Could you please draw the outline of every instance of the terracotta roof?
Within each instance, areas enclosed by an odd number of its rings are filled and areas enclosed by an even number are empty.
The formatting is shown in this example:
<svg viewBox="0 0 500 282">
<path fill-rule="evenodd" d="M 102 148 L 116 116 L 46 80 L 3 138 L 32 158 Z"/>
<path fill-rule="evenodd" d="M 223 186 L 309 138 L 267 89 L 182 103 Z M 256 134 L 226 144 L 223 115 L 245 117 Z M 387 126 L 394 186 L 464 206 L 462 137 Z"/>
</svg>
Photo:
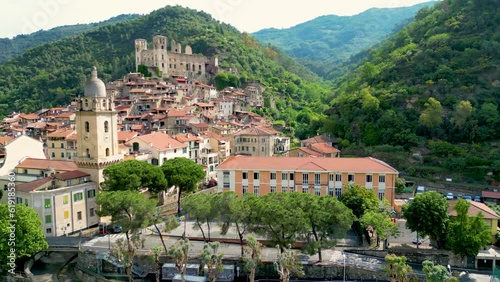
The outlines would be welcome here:
<svg viewBox="0 0 500 282">
<path fill-rule="evenodd" d="M 5 145 L 7 144 L 15 138 L 12 136 L 1 136 L 0 139 L 0 145 Z"/>
<path fill-rule="evenodd" d="M 16 185 L 16 190 L 28 192 L 33 191 L 46 185 L 47 184 L 51 183 L 52 178 L 50 177 L 46 177 L 44 178 L 43 178 L 28 182 L 19 184 Z"/>
<path fill-rule="evenodd" d="M 169 109 L 167 113 L 167 117 L 181 117 L 186 115 L 186 112 L 183 110 L 173 109 Z"/>
<path fill-rule="evenodd" d="M 73 112 L 65 112 L 61 113 L 54 118 L 69 118 L 75 115 L 75 113 Z"/>
<path fill-rule="evenodd" d="M 301 142 L 306 144 L 323 143 L 337 143 L 337 140 L 336 142 L 335 138 L 325 135 L 318 135 L 301 141 Z"/>
<path fill-rule="evenodd" d="M 482 191 L 482 197 L 485 198 L 500 199 L 500 192 L 490 191 Z"/>
<path fill-rule="evenodd" d="M 16 168 L 37 169 L 43 170 L 48 168 L 52 168 L 57 171 L 69 171 L 76 170 L 78 169 L 75 163 L 71 161 L 59 160 L 39 159 L 31 158 L 27 158 L 18 165 L 17 164 Z"/>
<path fill-rule="evenodd" d="M 148 91 L 150 89 L 142 88 L 136 88 L 132 89 L 128 92 L 133 93 L 144 93 Z"/>
<path fill-rule="evenodd" d="M 218 134 L 214 132 L 209 131 L 205 131 L 200 133 L 200 136 L 206 136 L 210 138 L 212 138 L 218 141 L 227 141 L 227 139 L 223 137 L 224 136 Z"/>
<path fill-rule="evenodd" d="M 194 104 L 199 107 L 215 107 L 215 106 L 214 104 L 206 103 L 199 102 L 199 103 Z"/>
<path fill-rule="evenodd" d="M 180 142 L 182 142 L 199 141 L 200 139 L 195 135 L 191 133 L 182 133 L 174 135 L 174 138 Z"/>
<path fill-rule="evenodd" d="M 497 215 L 495 211 L 494 211 L 486 205 L 482 203 L 473 201 L 467 201 L 471 204 L 469 208 L 468 213 L 469 217 L 473 217 L 478 215 L 481 211 L 485 219 L 500 219 L 500 217 Z M 453 201 L 449 201 L 449 203 L 448 212 L 450 216 L 454 216 L 458 215 L 454 208 L 458 200 L 451 200 Z"/>
<path fill-rule="evenodd" d="M 37 120 L 41 118 L 36 114 L 20 114 L 19 117 L 23 119 L 32 120 Z"/>
<path fill-rule="evenodd" d="M 75 130 L 71 129 L 67 129 L 66 128 L 62 129 L 59 129 L 55 131 L 54 132 L 47 135 L 48 138 L 65 138 L 71 135 L 76 133 Z"/>
<path fill-rule="evenodd" d="M 306 154 L 308 156 L 322 157 L 323 155 L 320 153 L 312 150 L 306 147 L 298 147 L 300 148 L 291 149 L 289 152 L 297 150 L 302 152 Z"/>
<path fill-rule="evenodd" d="M 72 170 L 74 171 L 69 171 L 62 173 L 58 173 L 53 177 L 59 180 L 66 180 L 90 176 L 88 173 L 77 170 Z"/>
<path fill-rule="evenodd" d="M 77 141 L 77 137 L 78 138 L 76 131 L 74 134 L 72 134 L 67 137 L 66 138 L 67 141 Z"/>
<path fill-rule="evenodd" d="M 164 151 L 181 148 L 187 147 L 187 145 L 180 142 L 168 135 L 160 132 L 154 132 L 149 134 L 138 136 L 128 142 L 132 142 L 136 138 L 140 140 L 141 140 L 146 143 L 150 144 L 150 146 L 160 151 Z"/>
<path fill-rule="evenodd" d="M 137 136 L 138 136 L 138 134 L 137 132 L 127 131 L 118 131 L 117 135 L 118 141 L 125 142 L 126 142 Z"/>
<path fill-rule="evenodd" d="M 233 170 L 300 170 L 300 168 L 324 171 L 364 172 L 394 173 L 398 173 L 398 171 L 382 161 L 371 157 L 363 158 L 327 158 L 305 157 L 258 157 L 236 156 L 232 156 L 219 165 L 217 169 L 222 170 L 226 169 Z"/>
<path fill-rule="evenodd" d="M 199 128 L 207 128 L 210 126 L 206 123 L 192 123 L 190 124 L 192 127 Z"/>
<path fill-rule="evenodd" d="M 315 144 L 310 144 L 310 148 L 315 151 L 325 154 L 337 153 L 340 152 L 337 148 L 333 147 L 327 143 L 313 143 Z"/>
<path fill-rule="evenodd" d="M 47 125 L 47 123 L 45 122 L 34 122 L 36 123 L 31 123 L 26 126 L 26 128 L 41 129 L 46 127 Z"/>
</svg>

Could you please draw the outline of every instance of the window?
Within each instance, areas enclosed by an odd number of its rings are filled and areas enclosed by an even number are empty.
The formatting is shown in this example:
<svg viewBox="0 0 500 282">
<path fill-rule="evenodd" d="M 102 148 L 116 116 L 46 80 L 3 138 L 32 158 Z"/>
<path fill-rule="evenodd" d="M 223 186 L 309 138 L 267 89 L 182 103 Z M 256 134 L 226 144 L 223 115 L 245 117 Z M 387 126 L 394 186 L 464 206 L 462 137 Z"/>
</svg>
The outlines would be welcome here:
<svg viewBox="0 0 500 282">
<path fill-rule="evenodd" d="M 104 121 L 104 132 L 107 133 L 109 132 L 109 125 L 108 121 Z"/>
<path fill-rule="evenodd" d="M 342 175 L 340 174 L 336 174 L 335 177 L 335 181 L 340 182 L 342 181 Z"/>
<path fill-rule="evenodd" d="M 77 213 L 77 220 L 82 220 L 82 213 L 83 212 L 79 211 Z"/>
<path fill-rule="evenodd" d="M 282 192 L 288 192 L 288 187 L 287 186 L 283 186 L 282 188 Z"/>
<path fill-rule="evenodd" d="M 95 189 L 90 189 L 92 190 L 88 190 L 87 193 L 87 198 L 94 198 L 95 196 Z"/>
<path fill-rule="evenodd" d="M 51 234 L 52 233 L 52 229 L 51 228 L 47 228 L 46 231 L 47 234 Z"/>
<path fill-rule="evenodd" d="M 89 124 L 89 123 L 87 120 L 85 123 L 85 132 L 88 133 L 89 133 L 89 127 L 90 129 Z"/>
<path fill-rule="evenodd" d="M 243 172 L 242 175 L 242 179 L 246 180 L 247 178 L 248 180 L 248 172 Z"/>
<path fill-rule="evenodd" d="M 223 172 L 223 188 L 230 188 L 230 173 L 228 172 Z"/>
<path fill-rule="evenodd" d="M 52 158 L 55 158 L 55 152 L 52 152 L 51 155 Z"/>
<path fill-rule="evenodd" d="M 105 154 L 106 156 L 110 156 L 110 149 L 108 148 L 105 149 Z"/>
<path fill-rule="evenodd" d="M 379 191 L 378 193 L 379 199 L 381 202 L 385 197 L 385 191 L 381 190 L 383 191 Z"/>
<path fill-rule="evenodd" d="M 321 175 L 317 173 L 314 174 L 315 180 L 315 185 L 320 185 L 320 183 Z"/>
<path fill-rule="evenodd" d="M 95 211 L 94 208 L 90 208 L 89 212 L 89 216 L 92 217 L 96 216 L 95 215 Z"/>
<path fill-rule="evenodd" d="M 354 182 L 354 175 L 353 174 L 349 174 L 348 177 L 348 182 L 350 183 Z"/>
<path fill-rule="evenodd" d="M 61 158 L 64 158 L 65 156 L 64 152 L 61 152 Z"/>
<path fill-rule="evenodd" d="M 282 173 L 282 180 L 288 180 L 288 173 Z"/>
<path fill-rule="evenodd" d="M 48 209 L 51 208 L 51 199 L 44 199 L 44 207 Z"/>
<path fill-rule="evenodd" d="M 254 194 L 255 196 L 259 196 L 260 191 L 260 187 L 258 186 L 254 186 Z"/>
<path fill-rule="evenodd" d="M 68 180 L 67 181 L 66 185 L 69 186 L 73 185 L 72 184 L 72 180 L 70 179 Z"/>
<path fill-rule="evenodd" d="M 290 192 L 295 192 L 295 187 L 291 186 L 293 187 L 290 187 Z"/>
<path fill-rule="evenodd" d="M 302 176 L 302 183 L 303 185 L 307 185 L 308 183 L 308 176 L 310 176 L 306 173 L 303 173 Z"/>
<path fill-rule="evenodd" d="M 186 154 L 187 152 L 187 147 L 183 148 L 183 154 Z"/>
<path fill-rule="evenodd" d="M 277 173 L 273 172 L 271 173 L 270 174 L 270 179 L 272 180 L 276 180 L 276 174 Z"/>
<path fill-rule="evenodd" d="M 336 188 L 335 190 L 335 194 L 336 198 L 340 198 L 340 197 L 342 193 L 342 189 L 340 188 Z"/>
<path fill-rule="evenodd" d="M 248 192 L 248 186 L 242 186 L 242 193 L 244 194 Z"/>
<path fill-rule="evenodd" d="M 276 192 L 276 186 L 270 186 L 270 192 L 272 193 Z"/>
<path fill-rule="evenodd" d="M 16 204 L 22 204 L 23 203 L 23 199 L 20 197 L 16 197 Z"/>
<path fill-rule="evenodd" d="M 52 223 L 52 216 L 50 215 L 46 215 L 45 218 L 45 223 L 48 224 Z"/>
<path fill-rule="evenodd" d="M 139 143 L 138 142 L 134 142 L 133 145 L 133 151 L 135 152 L 139 151 Z"/>
<path fill-rule="evenodd" d="M 62 148 L 64 148 L 64 143 L 61 143 L 60 146 Z"/>
<path fill-rule="evenodd" d="M 291 173 L 290 174 L 289 180 L 292 181 L 294 180 L 294 175 L 295 174 Z"/>
<path fill-rule="evenodd" d="M 90 158 L 90 151 L 88 147 L 86 150 L 86 157 Z"/>
<path fill-rule="evenodd" d="M 68 219 L 69 217 L 69 212 L 70 211 L 66 210 L 64 212 L 64 219 Z"/>
<path fill-rule="evenodd" d="M 335 179 L 335 174 L 329 174 L 329 181 L 334 181 Z"/>
<path fill-rule="evenodd" d="M 321 194 L 321 188 L 320 187 L 316 187 L 315 190 L 315 195 L 320 196 Z"/>
<path fill-rule="evenodd" d="M 373 178 L 373 176 L 371 175 L 366 175 L 366 181 L 367 183 L 371 183 Z"/>
<path fill-rule="evenodd" d="M 302 193 L 308 193 L 309 189 L 307 186 L 303 186 L 302 189 Z"/>
<path fill-rule="evenodd" d="M 379 178 L 379 183 L 385 183 L 385 175 L 380 175 Z"/>
<path fill-rule="evenodd" d="M 83 200 L 83 193 L 81 192 L 77 193 L 76 192 L 73 196 L 74 198 L 74 202 L 80 201 Z"/>
<path fill-rule="evenodd" d="M 87 107 L 89 107 L 88 101 L 89 100 L 85 99 L 85 107 L 89 108 Z"/>
<path fill-rule="evenodd" d="M 68 195 L 64 195 L 63 198 L 63 204 L 65 205 L 69 203 L 69 196 Z"/>
<path fill-rule="evenodd" d="M 328 195 L 330 196 L 334 196 L 334 188 L 333 187 L 329 187 L 328 190 Z"/>
<path fill-rule="evenodd" d="M 51 147 L 54 148 L 55 148 L 55 143 L 51 143 Z"/>
<path fill-rule="evenodd" d="M 258 180 L 259 178 L 259 173 L 258 172 L 254 172 L 253 174 L 253 178 L 254 180 Z"/>
</svg>

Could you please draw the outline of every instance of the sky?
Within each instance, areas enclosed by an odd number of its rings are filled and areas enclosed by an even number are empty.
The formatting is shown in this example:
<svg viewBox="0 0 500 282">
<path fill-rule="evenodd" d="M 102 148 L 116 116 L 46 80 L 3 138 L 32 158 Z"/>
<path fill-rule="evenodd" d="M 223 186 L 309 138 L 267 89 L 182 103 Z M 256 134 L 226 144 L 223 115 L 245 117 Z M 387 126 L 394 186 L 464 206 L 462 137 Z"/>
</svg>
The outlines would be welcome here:
<svg viewBox="0 0 500 282">
<path fill-rule="evenodd" d="M 204 11 L 212 15 L 216 19 L 234 26 L 239 30 L 251 33 L 264 28 L 287 28 L 323 15 L 333 14 L 342 16 L 347 15 L 354 15 L 373 7 L 389 8 L 409 6 L 430 0 L 309 0 L 305 1 L 293 0 L 151 0 L 141 1 L 119 0 L 8 0 L 2 6 L 3 14 L 0 18 L 0 38 L 11 37 L 20 34 L 28 34 L 42 29 L 46 30 L 57 26 L 96 22 L 102 21 L 121 14 L 145 14 L 168 5 L 178 5 Z"/>
</svg>

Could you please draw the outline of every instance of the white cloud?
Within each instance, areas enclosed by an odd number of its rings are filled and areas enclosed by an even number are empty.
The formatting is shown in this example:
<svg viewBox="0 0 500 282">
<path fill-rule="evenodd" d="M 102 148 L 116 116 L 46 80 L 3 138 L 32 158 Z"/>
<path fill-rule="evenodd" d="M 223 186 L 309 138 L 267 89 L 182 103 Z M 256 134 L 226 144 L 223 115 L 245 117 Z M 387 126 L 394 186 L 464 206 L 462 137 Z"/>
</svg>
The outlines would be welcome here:
<svg viewBox="0 0 500 282">
<path fill-rule="evenodd" d="M 2 3 L 3 9 L 8 12 L 0 17 L 0 37 L 11 37 L 15 35 L 29 33 L 42 29 L 49 29 L 57 26 L 102 21 L 114 16 L 133 13 L 146 14 L 156 9 L 169 5 L 179 5 L 205 11 L 217 19 L 230 24 L 242 31 L 253 32 L 267 27 L 286 28 L 322 15 L 332 14 L 341 15 L 350 15 L 359 13 L 372 7 L 396 7 L 412 5 L 427 1 L 425 0 L 318 0 L 301 1 L 269 0 L 150 0 L 141 2 L 125 0 L 88 0 L 84 1 L 78 0 L 19 0 Z"/>
</svg>

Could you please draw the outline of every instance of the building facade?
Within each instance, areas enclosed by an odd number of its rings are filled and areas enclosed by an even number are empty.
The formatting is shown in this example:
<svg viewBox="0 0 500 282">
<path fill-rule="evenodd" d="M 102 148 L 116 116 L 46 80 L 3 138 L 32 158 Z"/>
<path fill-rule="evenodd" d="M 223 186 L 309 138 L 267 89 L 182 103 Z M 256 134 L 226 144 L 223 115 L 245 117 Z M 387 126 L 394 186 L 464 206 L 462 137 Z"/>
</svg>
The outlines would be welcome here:
<svg viewBox="0 0 500 282">
<path fill-rule="evenodd" d="M 290 148 L 290 137 L 280 136 L 280 132 L 273 130 L 275 129 L 260 127 L 249 127 L 251 128 L 244 129 L 234 134 L 234 147 L 233 151 L 235 155 L 262 156 L 273 156 L 286 154 Z"/>
<path fill-rule="evenodd" d="M 322 158 L 290 157 L 286 158 L 274 157 L 260 157 L 232 156 L 217 167 L 218 192 L 232 191 L 239 195 L 246 193 L 252 193 L 257 196 L 273 192 L 294 192 L 311 193 L 322 196 L 332 196 L 339 197 L 345 190 L 346 185 L 350 183 L 358 184 L 371 190 L 380 200 L 387 199 L 393 206 L 395 193 L 395 182 L 399 172 L 380 160 L 372 158 Z"/>
</svg>

